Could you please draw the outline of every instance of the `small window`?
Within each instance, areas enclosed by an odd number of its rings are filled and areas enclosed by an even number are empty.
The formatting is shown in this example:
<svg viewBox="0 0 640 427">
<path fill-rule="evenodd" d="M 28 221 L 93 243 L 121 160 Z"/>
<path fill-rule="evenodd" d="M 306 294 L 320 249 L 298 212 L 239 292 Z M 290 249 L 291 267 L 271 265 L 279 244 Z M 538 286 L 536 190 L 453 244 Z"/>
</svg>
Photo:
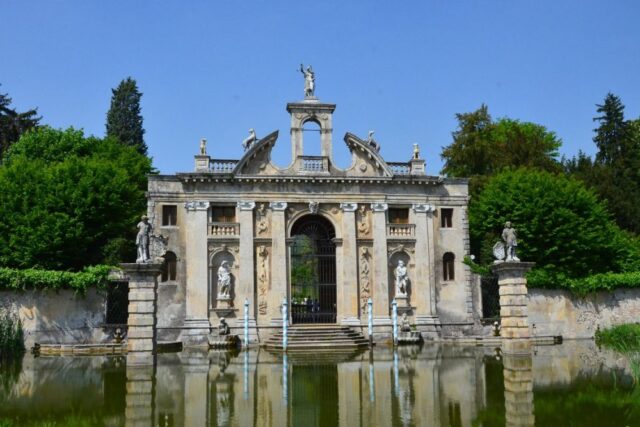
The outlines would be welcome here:
<svg viewBox="0 0 640 427">
<path fill-rule="evenodd" d="M 219 206 L 215 207 L 212 207 L 211 214 L 212 212 L 212 222 L 235 222 L 236 208 L 231 206 Z"/>
<path fill-rule="evenodd" d="M 162 226 L 175 226 L 177 223 L 177 205 L 163 205 L 162 208 Z"/>
<path fill-rule="evenodd" d="M 161 281 L 164 282 L 171 280 L 172 281 L 176 280 L 176 276 L 177 276 L 176 272 L 177 258 L 175 253 L 169 251 L 164 255 L 165 261 L 162 271 Z"/>
<path fill-rule="evenodd" d="M 453 209 L 451 208 L 443 208 L 440 210 L 441 218 L 441 228 L 452 228 L 453 226 Z"/>
<path fill-rule="evenodd" d="M 450 281 L 455 280 L 455 255 L 450 252 L 446 252 L 443 257 L 443 281 Z"/>
<path fill-rule="evenodd" d="M 409 216 L 409 209 L 395 208 L 389 208 L 388 213 L 388 219 L 390 224 L 408 224 Z"/>
</svg>

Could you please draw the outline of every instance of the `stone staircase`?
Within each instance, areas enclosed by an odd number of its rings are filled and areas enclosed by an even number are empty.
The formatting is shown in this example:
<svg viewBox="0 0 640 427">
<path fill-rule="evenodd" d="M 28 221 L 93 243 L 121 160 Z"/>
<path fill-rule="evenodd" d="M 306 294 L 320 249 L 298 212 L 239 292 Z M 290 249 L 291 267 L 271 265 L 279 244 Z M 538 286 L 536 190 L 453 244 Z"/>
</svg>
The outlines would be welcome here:
<svg viewBox="0 0 640 427">
<path fill-rule="evenodd" d="M 304 326 L 293 326 L 288 329 L 288 342 L 287 351 L 305 351 L 326 350 L 350 350 L 368 347 L 368 341 L 362 334 L 347 327 L 332 325 L 306 325 Z M 280 330 L 268 338 L 264 341 L 263 346 L 268 349 L 282 350 L 282 330 Z"/>
</svg>

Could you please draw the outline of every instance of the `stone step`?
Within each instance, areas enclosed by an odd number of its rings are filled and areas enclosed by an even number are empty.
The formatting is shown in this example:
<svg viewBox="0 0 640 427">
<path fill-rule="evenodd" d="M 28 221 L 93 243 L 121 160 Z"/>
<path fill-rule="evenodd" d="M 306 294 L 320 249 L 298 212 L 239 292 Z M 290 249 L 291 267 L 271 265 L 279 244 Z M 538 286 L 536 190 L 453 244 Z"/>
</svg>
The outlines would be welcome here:
<svg viewBox="0 0 640 427">
<path fill-rule="evenodd" d="M 287 351 L 308 351 L 313 352 L 314 349 L 335 350 L 342 349 L 346 350 L 364 348 L 368 346 L 369 342 L 361 333 L 348 327 L 329 325 L 306 325 L 304 326 L 294 326 L 288 330 L 288 338 Z M 281 350 L 283 334 L 282 330 L 278 330 L 272 335 L 264 341 L 263 346 L 268 349 Z"/>
</svg>

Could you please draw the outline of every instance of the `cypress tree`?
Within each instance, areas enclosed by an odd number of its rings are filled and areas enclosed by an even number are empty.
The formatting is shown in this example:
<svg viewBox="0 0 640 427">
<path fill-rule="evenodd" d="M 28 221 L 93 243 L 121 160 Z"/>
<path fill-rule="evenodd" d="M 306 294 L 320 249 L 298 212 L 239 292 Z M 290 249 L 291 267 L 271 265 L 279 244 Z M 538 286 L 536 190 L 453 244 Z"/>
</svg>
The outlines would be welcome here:
<svg viewBox="0 0 640 427">
<path fill-rule="evenodd" d="M 142 94 L 138 89 L 136 81 L 130 77 L 120 82 L 117 88 L 112 89 L 112 95 L 110 108 L 107 114 L 106 129 L 107 136 L 114 136 L 121 144 L 134 147 L 140 154 L 147 155 L 147 146 L 143 138 L 145 131 L 143 127 L 143 119 L 141 113 L 140 101 Z"/>
<path fill-rule="evenodd" d="M 37 127 L 41 118 L 37 116 L 37 110 L 33 109 L 20 113 L 11 107 L 12 99 L 6 94 L 0 93 L 0 160 L 7 150 L 13 143 L 17 142 L 21 135 L 30 129 Z"/>
</svg>

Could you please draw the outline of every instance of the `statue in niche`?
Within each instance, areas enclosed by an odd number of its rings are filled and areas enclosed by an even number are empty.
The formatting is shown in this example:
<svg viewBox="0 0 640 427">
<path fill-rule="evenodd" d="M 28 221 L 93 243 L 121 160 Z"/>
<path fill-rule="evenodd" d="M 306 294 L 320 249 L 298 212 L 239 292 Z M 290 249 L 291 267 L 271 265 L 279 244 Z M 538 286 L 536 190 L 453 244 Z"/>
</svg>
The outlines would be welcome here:
<svg viewBox="0 0 640 427">
<path fill-rule="evenodd" d="M 200 155 L 205 155 L 207 154 L 206 151 L 207 140 L 204 138 L 203 137 L 200 141 Z"/>
<path fill-rule="evenodd" d="M 150 235 L 152 228 L 151 224 L 150 224 L 146 215 L 143 215 L 140 222 L 137 224 L 138 232 L 136 237 L 137 253 L 137 258 L 136 263 L 147 263 L 151 261 L 150 258 L 149 249 Z"/>
<path fill-rule="evenodd" d="M 224 260 L 221 264 L 217 271 L 218 279 L 218 298 L 226 299 L 230 298 L 231 284 L 231 274 L 228 261 Z"/>
<path fill-rule="evenodd" d="M 242 145 L 243 149 L 246 151 L 257 141 L 257 137 L 254 129 L 252 128 L 253 129 L 249 129 L 249 136 L 243 140 Z"/>
<path fill-rule="evenodd" d="M 224 317 L 221 317 L 220 320 L 218 327 L 218 334 L 221 336 L 229 335 L 230 333 L 230 329 Z"/>
<path fill-rule="evenodd" d="M 519 262 L 520 260 L 516 255 L 517 239 L 517 235 L 516 231 L 512 226 L 510 221 L 506 221 L 502 234 L 502 238 L 505 243 L 506 259 L 507 262 Z"/>
<path fill-rule="evenodd" d="M 311 65 L 308 66 L 305 71 L 303 64 L 300 64 L 300 72 L 304 75 L 305 83 L 305 97 L 314 97 L 315 87 L 315 74 L 312 69 Z"/>
<path fill-rule="evenodd" d="M 394 271 L 395 279 L 396 292 L 396 296 L 407 296 L 407 291 L 409 279 L 408 277 L 407 268 L 402 260 L 399 260 L 396 267 Z"/>
</svg>

